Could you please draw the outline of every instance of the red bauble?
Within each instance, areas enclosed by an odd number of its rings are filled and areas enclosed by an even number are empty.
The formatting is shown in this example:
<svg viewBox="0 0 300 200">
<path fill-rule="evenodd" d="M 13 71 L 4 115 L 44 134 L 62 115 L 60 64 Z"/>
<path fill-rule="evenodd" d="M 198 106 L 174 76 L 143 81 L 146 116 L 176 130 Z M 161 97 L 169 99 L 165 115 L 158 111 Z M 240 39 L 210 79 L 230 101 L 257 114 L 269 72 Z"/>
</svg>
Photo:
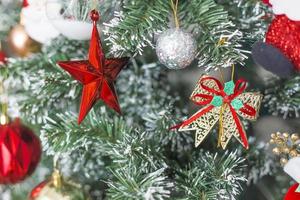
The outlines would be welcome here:
<svg viewBox="0 0 300 200">
<path fill-rule="evenodd" d="M 300 71 L 300 26 L 297 22 L 290 20 L 284 15 L 279 15 L 281 16 L 276 16 L 269 28 L 267 33 L 266 36 L 266 42 L 272 45 L 281 50 L 282 53 L 289 58 L 294 65 L 294 68 L 299 71 Z"/>
<path fill-rule="evenodd" d="M 0 66 L 2 64 L 6 64 L 6 54 L 2 51 L 0 51 Z"/>
<path fill-rule="evenodd" d="M 15 120 L 15 121 L 5 125 L 0 125 L 0 184 L 13 184 L 21 181 L 33 173 L 39 162 L 41 155 L 41 146 L 39 140 L 30 129 L 21 124 L 20 120 Z"/>
<path fill-rule="evenodd" d="M 291 187 L 290 188 L 287 193 L 284 199 L 285 200 L 300 200 L 300 193 L 298 192 L 296 192 L 296 190 L 299 186 L 299 184 L 296 184 Z"/>
<path fill-rule="evenodd" d="M 114 58 L 106 59 L 102 47 L 96 23 L 99 18 L 99 15 L 97 11 L 93 10 L 91 13 L 91 18 L 93 21 L 93 28 L 89 51 L 89 55 L 88 60 L 76 61 L 70 61 L 58 62 L 58 65 L 68 72 L 72 77 L 82 83 L 83 87 L 81 103 L 78 121 L 79 125 L 91 109 L 98 99 L 102 99 L 108 106 L 116 111 L 116 112 L 121 113 L 121 110 L 118 101 L 117 95 L 114 86 L 114 82 L 122 69 L 127 65 L 129 58 Z"/>
</svg>

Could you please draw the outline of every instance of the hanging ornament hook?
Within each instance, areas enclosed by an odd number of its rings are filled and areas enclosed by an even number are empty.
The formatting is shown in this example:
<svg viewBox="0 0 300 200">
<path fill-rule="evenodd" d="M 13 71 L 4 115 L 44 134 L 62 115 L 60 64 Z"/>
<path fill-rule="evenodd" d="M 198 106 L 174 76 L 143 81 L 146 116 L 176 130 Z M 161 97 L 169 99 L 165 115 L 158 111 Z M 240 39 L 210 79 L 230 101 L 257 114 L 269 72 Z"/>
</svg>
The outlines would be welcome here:
<svg viewBox="0 0 300 200">
<path fill-rule="evenodd" d="M 100 15 L 98 11 L 94 9 L 95 10 L 92 10 L 90 14 L 91 20 L 92 20 L 95 25 L 100 18 Z"/>
<path fill-rule="evenodd" d="M 235 70 L 235 66 L 236 65 L 232 64 L 232 69 L 231 78 L 232 82 L 234 80 Z"/>
<path fill-rule="evenodd" d="M 59 169 L 58 168 L 58 163 L 60 155 L 61 154 L 55 154 L 53 160 L 54 171 L 53 171 L 52 175 L 52 179 L 54 187 L 59 188 L 61 188 L 62 184 L 62 177 Z"/>
<path fill-rule="evenodd" d="M 178 30 L 180 26 L 179 22 L 178 13 L 178 1 L 180 0 L 175 0 L 175 2 L 174 4 L 174 0 L 169 0 L 171 1 L 171 5 L 173 12 L 175 24 L 175 25 Z"/>
<path fill-rule="evenodd" d="M 5 125 L 8 124 L 9 120 L 8 113 L 8 102 L 7 93 L 5 89 L 4 82 L 4 81 L 7 77 L 7 68 L 5 68 L 5 72 L 3 78 L 0 79 L 0 89 L 1 103 L 0 101 L 1 108 L 0 123 L 1 125 Z"/>
</svg>

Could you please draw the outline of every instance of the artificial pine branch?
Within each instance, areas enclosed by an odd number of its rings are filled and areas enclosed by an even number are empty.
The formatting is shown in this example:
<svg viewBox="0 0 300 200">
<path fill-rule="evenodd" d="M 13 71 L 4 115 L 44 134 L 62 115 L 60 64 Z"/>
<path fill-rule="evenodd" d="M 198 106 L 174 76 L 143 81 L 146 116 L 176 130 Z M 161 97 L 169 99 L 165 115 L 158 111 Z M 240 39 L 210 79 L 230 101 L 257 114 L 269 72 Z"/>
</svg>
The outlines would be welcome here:
<svg viewBox="0 0 300 200">
<path fill-rule="evenodd" d="M 125 133 L 131 132 L 131 129 L 127 127 L 122 119 L 116 117 L 110 120 L 107 115 L 98 113 L 92 111 L 85 121 L 80 125 L 78 125 L 77 120 L 77 115 L 69 113 L 61 114 L 57 114 L 56 117 L 48 118 L 45 124 L 42 128 L 41 136 L 42 142 L 46 148 L 44 150 L 50 155 L 55 153 L 64 152 L 70 152 L 75 151 L 80 148 L 83 148 L 87 151 L 89 151 L 90 144 L 95 143 L 99 144 L 99 150 L 105 152 L 106 144 L 111 142 L 113 143 L 122 138 Z"/>
<path fill-rule="evenodd" d="M 115 13 L 115 17 L 110 22 L 105 24 L 107 28 L 104 32 L 107 36 L 111 48 L 111 52 L 116 55 L 121 55 L 125 53 L 131 53 L 133 54 L 138 53 L 142 54 L 143 49 L 147 46 L 153 46 L 153 35 L 159 31 L 163 30 L 167 28 L 168 20 L 170 9 L 169 1 L 161 0 L 151 0 L 147 1 L 139 0 L 128 0 L 124 1 L 124 5 L 121 11 Z"/>
<path fill-rule="evenodd" d="M 270 114 L 283 116 L 283 118 L 299 118 L 300 116 L 300 77 L 297 73 L 295 76 L 289 79 L 285 80 L 276 80 L 265 88 L 265 96 L 264 100 L 265 104 L 264 104 Z"/>
<path fill-rule="evenodd" d="M 102 16 L 103 22 L 111 18 L 112 9 L 116 11 L 114 18 L 106 26 L 107 43 L 115 54 L 144 53 L 144 57 L 140 56 L 135 57 L 131 65 L 122 73 L 117 83 L 119 95 L 124 117 L 115 117 L 99 103 L 81 125 L 77 125 L 76 115 L 81 86 L 55 65 L 57 60 L 84 59 L 87 54 L 87 42 L 70 41 L 61 37 L 52 41 L 50 45 L 44 46 L 42 52 L 23 59 L 11 58 L 8 66 L 10 91 L 16 94 L 22 109 L 23 118 L 42 125 L 42 140 L 45 151 L 50 155 L 62 153 L 61 163 L 64 174 L 78 179 L 84 186 L 97 187 L 104 182 L 109 189 L 98 188 L 94 198 L 101 198 L 106 191 L 109 199 L 208 199 L 236 199 L 243 189 L 241 185 L 247 178 L 252 182 L 272 173 L 272 160 L 264 153 L 265 147 L 258 144 L 252 146 L 253 151 L 228 153 L 223 156 L 218 156 L 213 153 L 203 153 L 193 147 L 194 135 L 169 131 L 169 127 L 175 124 L 182 115 L 182 108 L 177 104 L 180 99 L 170 88 L 165 71 L 160 65 L 145 58 L 148 54 L 142 50 L 147 46 L 153 46 L 155 34 L 169 27 L 169 21 L 172 17 L 170 3 L 164 0 L 124 0 L 114 8 L 116 1 L 104 1 Z M 223 1 L 218 4 L 211 0 L 189 0 L 179 2 L 179 13 L 182 27 L 194 33 L 197 38 L 199 49 L 199 65 L 211 69 L 218 67 L 228 66 L 234 62 L 244 63 L 245 54 L 240 45 L 250 34 L 262 31 L 261 27 L 266 25 L 263 19 L 256 23 L 258 18 L 264 14 L 264 8 L 254 0 L 247 1 L 243 0 Z M 298 77 L 287 81 L 284 87 L 275 87 L 266 98 L 275 99 L 281 105 L 274 108 L 281 111 L 282 105 L 298 105 L 297 84 Z M 9 19 L 4 29 L 0 29 L 0 37 L 4 36 L 16 22 L 14 15 L 0 4 L 1 19 Z M 233 37 L 222 45 L 218 45 L 219 38 L 233 34 Z M 247 157 L 248 170 L 244 168 L 244 160 L 240 157 Z M 255 18 L 251 12 L 251 8 L 255 8 Z M 17 195 L 20 200 L 25 194 Z M 240 30 L 247 34 L 242 35 Z M 20 193 L 16 190 L 12 193 Z"/>
<path fill-rule="evenodd" d="M 222 156 L 214 155 L 207 152 L 205 153 L 201 153 L 194 157 L 194 158 L 187 168 L 180 171 L 177 176 L 177 182 L 180 183 L 176 186 L 182 191 L 182 200 L 195 200 L 222 199 L 235 200 L 240 193 L 240 189 L 243 188 L 241 184 L 247 180 L 242 174 L 242 170 L 247 166 L 243 165 L 244 159 L 237 156 L 237 152 L 233 152 L 231 153 L 227 152 Z"/>
<path fill-rule="evenodd" d="M 1 15 L 0 20 L 0 41 L 4 41 L 5 40 L 7 36 L 9 31 L 12 27 L 13 26 L 17 24 L 19 20 L 20 7 L 16 4 L 10 4 L 9 6 L 5 5 L 0 1 L 0 11 Z"/>
<path fill-rule="evenodd" d="M 212 0 L 191 0 L 184 3 L 182 10 L 182 24 L 187 28 L 191 28 L 197 39 L 199 52 L 198 55 L 198 66 L 203 67 L 207 70 L 213 69 L 217 69 L 220 67 L 228 67 L 235 63 L 239 63 L 243 64 L 243 61 L 248 57 L 244 54 L 248 52 L 242 49 L 241 42 L 243 38 L 242 34 L 229 19 L 228 14 L 222 6 L 218 5 Z M 219 42 L 224 39 L 223 43 Z"/>
<path fill-rule="evenodd" d="M 109 199 L 119 200 L 123 199 L 132 200 L 149 200 L 153 199 L 158 200 L 169 199 L 174 185 L 168 178 L 168 177 L 163 174 L 165 170 L 164 168 L 158 169 L 158 170 L 146 173 L 141 173 L 142 171 L 135 165 L 129 165 L 127 166 L 111 172 L 115 175 L 114 176 L 115 180 L 108 181 L 108 184 L 110 187 L 107 194 Z M 139 166 L 142 168 L 144 166 Z"/>
<path fill-rule="evenodd" d="M 86 55 L 86 51 L 85 49 L 86 43 L 67 40 L 62 37 L 55 40 L 48 46 L 44 46 L 41 52 L 33 55 L 27 58 L 10 58 L 7 67 L 2 69 L 8 71 L 9 78 L 6 81 L 9 86 L 7 90 L 11 92 L 11 97 L 17 96 L 16 100 L 19 104 L 23 116 L 25 116 L 27 120 L 33 123 L 40 123 L 44 122 L 45 118 L 53 113 L 57 113 L 60 110 L 67 107 L 72 108 L 71 106 L 79 95 L 81 89 L 80 85 L 74 81 L 58 67 L 56 65 L 56 61 L 74 58 L 77 59 L 83 59 Z"/>
<path fill-rule="evenodd" d="M 269 7 L 261 1 L 253 0 L 218 0 L 217 3 L 225 7 L 229 14 L 229 19 L 235 23 L 240 29 L 244 34 L 244 39 L 248 42 L 253 43 L 258 40 L 263 40 L 266 31 L 271 21 L 271 17 L 268 17 L 273 14 Z"/>
</svg>

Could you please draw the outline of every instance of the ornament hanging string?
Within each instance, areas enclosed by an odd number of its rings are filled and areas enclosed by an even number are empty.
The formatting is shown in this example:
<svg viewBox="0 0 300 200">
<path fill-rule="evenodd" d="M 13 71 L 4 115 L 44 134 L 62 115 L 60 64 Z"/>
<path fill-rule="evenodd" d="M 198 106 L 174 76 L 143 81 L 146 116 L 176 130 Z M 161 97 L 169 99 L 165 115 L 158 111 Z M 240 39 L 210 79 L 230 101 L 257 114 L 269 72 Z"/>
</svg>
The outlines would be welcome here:
<svg viewBox="0 0 300 200">
<path fill-rule="evenodd" d="M 171 1 L 171 5 L 173 12 L 174 17 L 175 25 L 177 29 L 180 27 L 178 15 L 178 1 L 180 0 L 175 0 L 176 1 L 174 4 L 174 0 L 170 0 Z"/>
<path fill-rule="evenodd" d="M 233 65 L 232 63 L 232 69 L 231 80 L 234 81 L 235 67 L 234 63 Z"/>
<path fill-rule="evenodd" d="M 220 110 L 219 119 L 219 126 L 218 141 L 218 145 L 216 146 L 221 147 L 221 141 L 223 134 L 223 115 L 225 107 L 225 104 L 223 104 Z M 220 69 L 217 71 L 219 71 L 222 83 L 223 85 L 225 82 L 225 81 L 221 68 L 217 68 Z"/>
<path fill-rule="evenodd" d="M 62 180 L 60 172 L 58 168 L 58 165 L 60 154 L 55 154 L 53 160 L 53 168 L 54 170 L 52 176 L 53 182 L 53 186 L 54 184 L 55 188 L 61 188 L 62 184 Z"/>
<path fill-rule="evenodd" d="M 218 68 L 219 73 L 220 75 L 221 81 L 224 85 L 225 81 L 221 68 Z"/>
<path fill-rule="evenodd" d="M 96 10 L 97 8 L 97 0 L 93 0 L 92 5 L 92 10 Z"/>
<path fill-rule="evenodd" d="M 218 143 L 218 147 L 221 147 L 221 143 L 223 135 L 224 135 L 223 122 L 224 111 L 225 109 L 227 104 L 223 103 L 223 104 L 220 110 L 219 123 L 219 130 Z M 236 65 L 232 64 L 231 81 L 234 81 L 235 66 Z M 224 84 L 224 80 L 223 75 L 220 68 L 219 68 L 221 75 L 221 77 Z"/>
<path fill-rule="evenodd" d="M 218 145 L 216 146 L 221 147 L 221 142 L 223 134 L 223 116 L 226 104 L 223 104 L 221 107 L 219 117 L 219 126 L 218 141 Z M 225 82 L 223 74 L 220 68 L 219 67 L 220 77 L 221 75 L 222 84 L 226 83 Z"/>
<path fill-rule="evenodd" d="M 218 143 L 218 147 L 221 147 L 221 143 L 224 132 L 223 129 L 223 115 L 226 105 L 227 104 L 223 104 L 220 111 L 219 130 Z"/>
<path fill-rule="evenodd" d="M 0 96 L 2 97 L 1 102 L 1 111 L 0 120 L 0 124 L 3 125 L 7 124 L 9 120 L 8 115 L 8 102 L 7 95 L 4 84 L 4 81 L 7 77 L 7 67 L 6 69 L 3 77 L 0 81 Z"/>
<path fill-rule="evenodd" d="M 224 133 L 223 126 L 223 121 L 224 111 L 226 107 L 226 104 L 223 104 L 220 110 L 219 121 L 219 131 L 218 135 L 219 133 L 218 140 L 218 147 L 221 147 L 221 141 Z M 218 46 L 222 46 L 223 45 L 227 42 L 228 38 L 226 37 L 221 37 L 217 44 Z M 234 64 L 232 64 L 232 68 L 231 81 L 233 81 L 234 77 L 235 68 Z M 223 74 L 220 68 L 219 67 L 219 71 L 222 82 L 224 84 L 225 82 Z"/>
<path fill-rule="evenodd" d="M 7 115 L 8 110 L 7 99 L 5 92 L 3 81 L 1 79 L 0 84 L 0 95 L 3 96 L 1 104 L 1 109 L 0 124 L 3 125 L 7 124 L 8 120 L 8 113 Z"/>
</svg>

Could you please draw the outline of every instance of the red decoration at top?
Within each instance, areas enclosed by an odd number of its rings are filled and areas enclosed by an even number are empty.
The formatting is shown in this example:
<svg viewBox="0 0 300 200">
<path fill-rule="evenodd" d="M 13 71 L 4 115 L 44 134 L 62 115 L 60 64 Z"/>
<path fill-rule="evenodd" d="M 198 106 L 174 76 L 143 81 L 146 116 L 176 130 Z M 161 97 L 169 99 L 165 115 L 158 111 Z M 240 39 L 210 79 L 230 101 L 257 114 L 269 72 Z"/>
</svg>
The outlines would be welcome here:
<svg viewBox="0 0 300 200">
<path fill-rule="evenodd" d="M 98 99 L 102 99 L 106 104 L 117 112 L 121 114 L 121 110 L 118 101 L 117 95 L 114 86 L 114 82 L 121 70 L 125 67 L 128 62 L 129 58 L 112 58 L 106 59 L 103 51 L 96 23 L 99 19 L 99 15 L 97 11 L 93 10 L 91 13 L 91 18 L 93 21 L 93 28 L 92 35 L 90 43 L 89 55 L 88 60 L 76 61 L 70 61 L 58 62 L 58 65 L 71 74 L 72 77 L 77 80 L 83 84 L 83 89 L 80 110 L 78 121 L 79 125 L 95 103 Z"/>
<path fill-rule="evenodd" d="M 13 122 L 5 125 L 0 125 L 0 184 L 11 184 L 16 183 L 23 180 L 28 176 L 32 174 L 39 162 L 41 155 L 41 148 L 40 143 L 38 139 L 31 130 L 21 124 L 18 119 Z"/>
<path fill-rule="evenodd" d="M 272 45 L 281 50 L 284 54 L 286 56 L 291 60 L 294 65 L 296 70 L 300 71 L 300 28 L 299 24 L 293 21 L 288 19 L 285 15 L 281 15 L 275 17 L 270 26 L 266 35 L 266 42 Z"/>
<path fill-rule="evenodd" d="M 296 190 L 299 186 L 299 184 L 296 184 L 291 187 L 290 188 L 287 193 L 284 199 L 285 200 L 300 200 L 300 193 L 298 192 L 296 192 Z"/>
<path fill-rule="evenodd" d="M 97 22 L 100 18 L 99 12 L 95 10 L 92 10 L 90 14 L 91 19 L 93 22 Z"/>
</svg>

